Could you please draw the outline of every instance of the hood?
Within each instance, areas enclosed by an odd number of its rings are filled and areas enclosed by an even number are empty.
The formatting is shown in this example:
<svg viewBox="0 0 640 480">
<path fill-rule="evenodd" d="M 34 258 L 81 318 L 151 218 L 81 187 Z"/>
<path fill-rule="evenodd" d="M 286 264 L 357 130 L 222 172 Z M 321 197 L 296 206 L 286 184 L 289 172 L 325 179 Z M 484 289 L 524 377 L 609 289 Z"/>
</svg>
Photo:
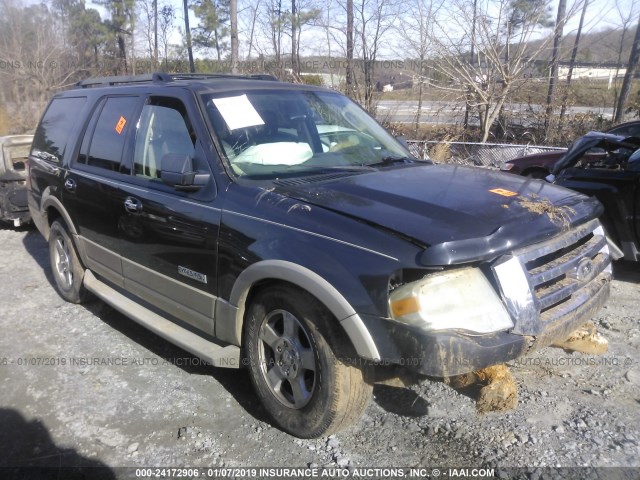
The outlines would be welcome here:
<svg viewBox="0 0 640 480">
<path fill-rule="evenodd" d="M 598 132 L 590 132 L 585 135 L 574 142 L 564 156 L 555 163 L 551 171 L 552 175 L 556 175 L 562 170 L 573 166 L 590 150 L 594 148 L 601 148 L 607 151 L 612 151 L 621 148 L 629 148 L 635 151 L 640 144 L 640 139 L 635 137 L 627 137 Z"/>
<path fill-rule="evenodd" d="M 556 234 L 574 224 L 596 217 L 600 213 L 597 202 L 575 192 L 540 181 L 478 168 L 447 165 L 413 165 L 345 177 L 334 180 L 296 185 L 280 185 L 277 190 L 282 194 L 353 218 L 392 232 L 428 249 L 420 263 L 426 264 L 451 264 L 495 256 L 503 250 L 526 245 Z"/>
</svg>

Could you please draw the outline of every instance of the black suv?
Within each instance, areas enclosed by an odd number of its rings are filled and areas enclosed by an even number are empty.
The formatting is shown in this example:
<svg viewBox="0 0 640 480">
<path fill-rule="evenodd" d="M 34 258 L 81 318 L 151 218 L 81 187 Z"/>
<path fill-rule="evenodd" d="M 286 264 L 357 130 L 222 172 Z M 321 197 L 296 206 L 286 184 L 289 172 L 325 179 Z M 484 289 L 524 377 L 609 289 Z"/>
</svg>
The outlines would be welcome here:
<svg viewBox="0 0 640 480">
<path fill-rule="evenodd" d="M 49 242 L 52 268 L 59 293 L 70 302 L 82 302 L 89 291 L 157 334 L 219 367 L 247 367 L 259 398 L 280 428 L 300 437 L 316 437 L 344 427 L 358 419 L 369 399 L 375 374 L 393 364 L 433 377 L 453 376 L 509 360 L 566 337 L 590 318 L 608 297 L 611 271 L 607 242 L 597 218 L 603 210 L 597 200 L 539 181 L 476 168 L 442 165 L 416 159 L 360 107 L 342 95 L 327 89 L 279 82 L 268 77 L 158 74 L 144 77 L 112 77 L 88 80 L 54 97 L 41 119 L 29 159 L 29 205 L 35 224 Z"/>
</svg>

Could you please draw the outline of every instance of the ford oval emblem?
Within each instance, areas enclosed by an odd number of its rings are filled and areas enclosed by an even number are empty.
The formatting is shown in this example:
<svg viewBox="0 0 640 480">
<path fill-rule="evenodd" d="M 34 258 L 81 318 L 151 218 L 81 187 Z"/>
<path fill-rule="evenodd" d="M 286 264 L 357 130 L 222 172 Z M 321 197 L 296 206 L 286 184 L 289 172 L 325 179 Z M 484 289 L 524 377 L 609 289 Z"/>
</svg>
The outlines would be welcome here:
<svg viewBox="0 0 640 480">
<path fill-rule="evenodd" d="M 593 261 L 589 258 L 583 258 L 578 264 L 575 270 L 575 277 L 579 282 L 585 283 L 589 281 L 593 277 L 594 273 L 594 268 Z"/>
</svg>

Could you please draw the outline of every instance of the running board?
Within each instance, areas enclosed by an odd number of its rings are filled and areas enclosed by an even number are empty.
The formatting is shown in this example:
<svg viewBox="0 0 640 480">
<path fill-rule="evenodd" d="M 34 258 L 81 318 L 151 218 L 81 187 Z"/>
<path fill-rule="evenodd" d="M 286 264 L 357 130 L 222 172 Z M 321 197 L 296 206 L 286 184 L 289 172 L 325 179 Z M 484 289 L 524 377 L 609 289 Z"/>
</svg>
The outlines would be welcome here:
<svg viewBox="0 0 640 480">
<path fill-rule="evenodd" d="M 240 368 L 240 348 L 234 345 L 222 346 L 207 340 L 146 308 L 131 300 L 95 277 L 91 270 L 85 270 L 83 284 L 91 292 L 117 310 L 154 333 L 216 367 Z"/>
</svg>

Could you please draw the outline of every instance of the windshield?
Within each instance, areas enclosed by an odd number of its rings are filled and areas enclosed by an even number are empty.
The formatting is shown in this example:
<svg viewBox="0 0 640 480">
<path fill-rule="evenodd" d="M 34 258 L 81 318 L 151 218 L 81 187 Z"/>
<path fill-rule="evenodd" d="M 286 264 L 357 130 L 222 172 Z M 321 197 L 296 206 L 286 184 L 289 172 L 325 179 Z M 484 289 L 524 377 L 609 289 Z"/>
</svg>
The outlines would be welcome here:
<svg viewBox="0 0 640 480">
<path fill-rule="evenodd" d="M 397 161 L 413 161 L 406 158 L 411 155 L 403 146 L 358 106 L 346 97 L 338 93 L 317 91 L 268 91 L 202 95 L 208 115 L 231 167 L 236 175 L 251 178 L 276 178 L 335 170 L 350 170 L 369 169 L 373 165 L 381 165 Z"/>
</svg>

